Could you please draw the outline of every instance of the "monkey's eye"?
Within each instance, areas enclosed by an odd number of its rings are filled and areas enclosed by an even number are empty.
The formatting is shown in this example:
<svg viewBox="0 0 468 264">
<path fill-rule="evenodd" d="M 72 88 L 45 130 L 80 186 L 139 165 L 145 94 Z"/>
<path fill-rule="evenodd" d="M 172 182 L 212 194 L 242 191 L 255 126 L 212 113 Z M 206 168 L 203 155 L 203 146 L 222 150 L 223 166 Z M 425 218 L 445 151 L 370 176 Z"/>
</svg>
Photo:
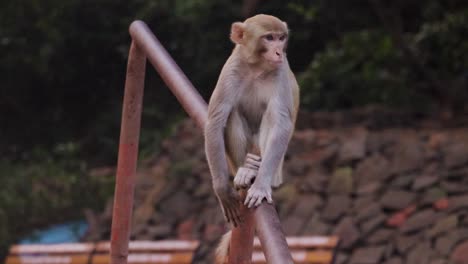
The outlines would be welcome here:
<svg viewBox="0 0 468 264">
<path fill-rule="evenodd" d="M 286 39 L 286 35 L 281 35 L 280 37 L 280 41 L 284 41 Z"/>
<path fill-rule="evenodd" d="M 274 39 L 273 35 L 271 34 L 269 34 L 265 36 L 265 39 L 268 41 L 273 41 Z"/>
</svg>

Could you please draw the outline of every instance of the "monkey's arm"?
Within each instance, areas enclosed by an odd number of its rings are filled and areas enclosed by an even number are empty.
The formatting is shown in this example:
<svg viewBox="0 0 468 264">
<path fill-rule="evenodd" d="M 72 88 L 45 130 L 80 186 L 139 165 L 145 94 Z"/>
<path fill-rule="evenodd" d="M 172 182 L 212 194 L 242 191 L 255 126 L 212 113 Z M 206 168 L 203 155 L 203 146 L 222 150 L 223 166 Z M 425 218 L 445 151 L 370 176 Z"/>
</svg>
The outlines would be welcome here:
<svg viewBox="0 0 468 264">
<path fill-rule="evenodd" d="M 272 178 L 278 168 L 279 164 L 286 152 L 290 137 L 293 131 L 294 124 L 293 120 L 294 116 L 293 111 L 292 102 L 282 102 L 278 100 L 277 106 L 271 107 L 272 111 L 268 113 L 268 117 L 270 124 L 266 147 L 265 151 L 262 155 L 262 161 L 255 181 L 249 189 L 244 204 L 250 207 L 260 205 L 263 199 L 267 199 L 267 202 L 272 203 L 271 190 L 271 186 Z"/>
<path fill-rule="evenodd" d="M 220 79 L 211 98 L 208 109 L 208 120 L 205 129 L 205 147 L 206 155 L 212 177 L 214 191 L 219 201 L 227 222 L 231 222 L 236 226 L 241 223 L 239 208 L 240 199 L 238 194 L 231 186 L 229 182 L 229 175 L 224 138 L 224 131 L 228 118 L 233 106 L 233 100 L 234 94 L 227 89 L 231 88 Z"/>
</svg>

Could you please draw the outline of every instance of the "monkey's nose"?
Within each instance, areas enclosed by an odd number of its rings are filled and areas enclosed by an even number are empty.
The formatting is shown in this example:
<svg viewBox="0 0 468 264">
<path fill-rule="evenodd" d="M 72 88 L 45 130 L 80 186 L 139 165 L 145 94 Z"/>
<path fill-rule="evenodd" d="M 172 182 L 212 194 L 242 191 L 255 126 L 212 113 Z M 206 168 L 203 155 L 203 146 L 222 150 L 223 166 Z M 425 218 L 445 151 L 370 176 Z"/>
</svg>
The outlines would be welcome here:
<svg viewBox="0 0 468 264">
<path fill-rule="evenodd" d="M 283 53 L 279 51 L 277 51 L 275 52 L 278 59 L 281 60 L 283 59 Z"/>
</svg>

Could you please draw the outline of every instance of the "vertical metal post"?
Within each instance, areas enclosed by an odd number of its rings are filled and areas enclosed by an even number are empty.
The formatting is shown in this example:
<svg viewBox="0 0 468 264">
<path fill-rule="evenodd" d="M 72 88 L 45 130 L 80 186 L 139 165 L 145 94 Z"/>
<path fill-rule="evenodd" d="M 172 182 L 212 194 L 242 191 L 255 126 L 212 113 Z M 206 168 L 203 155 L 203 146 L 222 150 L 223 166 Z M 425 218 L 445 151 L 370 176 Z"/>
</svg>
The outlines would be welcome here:
<svg viewBox="0 0 468 264">
<path fill-rule="evenodd" d="M 113 208 L 113 212 L 111 234 L 111 239 L 110 264 L 126 264 L 127 262 L 129 240 L 131 223 L 137 159 L 142 107 L 146 60 L 144 53 L 132 42 L 129 53 L 124 95 L 119 148 L 117 172 Z"/>
<path fill-rule="evenodd" d="M 255 224 L 254 213 L 255 209 L 248 209 L 245 205 L 241 204 L 240 212 L 242 216 L 244 221 L 241 225 L 237 227 L 232 229 L 232 234 L 230 244 L 228 260 L 228 264 L 250 264 L 252 260 L 253 246 L 254 242 L 255 228 Z M 240 192 L 241 201 L 244 201 L 246 196 L 247 191 L 243 189 Z"/>
</svg>

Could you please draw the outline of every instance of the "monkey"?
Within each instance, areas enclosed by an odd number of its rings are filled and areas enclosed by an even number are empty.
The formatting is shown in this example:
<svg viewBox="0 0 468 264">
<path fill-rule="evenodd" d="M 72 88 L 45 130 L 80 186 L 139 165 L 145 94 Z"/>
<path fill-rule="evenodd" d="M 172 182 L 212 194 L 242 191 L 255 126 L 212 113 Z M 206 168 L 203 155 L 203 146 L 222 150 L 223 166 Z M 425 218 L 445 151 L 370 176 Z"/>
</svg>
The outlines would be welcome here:
<svg viewBox="0 0 468 264">
<path fill-rule="evenodd" d="M 243 22 L 232 23 L 230 38 L 235 47 L 223 67 L 208 105 L 208 118 L 205 128 L 205 151 L 212 178 L 213 189 L 222 209 L 225 219 L 236 227 L 242 223 L 240 212 L 241 200 L 235 188 L 248 188 L 246 197 L 243 203 L 250 208 L 259 206 L 263 200 L 272 203 L 272 187 L 278 187 L 282 182 L 282 167 L 285 154 L 295 126 L 299 105 L 299 88 L 296 79 L 289 66 L 286 53 L 289 31 L 287 24 L 274 16 L 260 14 L 247 19 Z M 228 232 L 223 238 L 216 252 L 217 263 L 224 263 L 227 256 L 231 232 Z M 229 172 L 234 176 L 233 187 L 229 181 Z"/>
<path fill-rule="evenodd" d="M 271 195 L 272 189 L 282 183 L 282 167 L 285 154 L 295 126 L 299 104 L 299 87 L 286 57 L 286 52 L 289 30 L 287 24 L 276 17 L 262 14 L 247 19 L 243 22 L 232 23 L 230 39 L 235 45 L 234 49 L 222 69 L 208 106 L 208 120 L 205 127 L 205 151 L 212 178 L 213 188 L 220 204 L 226 220 L 236 227 L 243 221 L 239 213 L 241 202 L 236 188 L 248 188 L 246 197 L 243 203 L 250 208 L 260 205 L 265 198 L 268 203 L 273 203 Z M 223 238 L 216 252 L 216 263 L 224 263 L 228 254 L 231 232 L 228 232 Z M 229 181 L 229 172 L 234 176 L 234 188 Z"/>
<path fill-rule="evenodd" d="M 287 24 L 276 17 L 269 15 L 260 14 L 247 19 L 243 22 L 232 23 L 230 37 L 235 46 L 223 67 L 208 105 L 208 118 L 205 128 L 205 151 L 212 179 L 213 188 L 227 222 L 237 226 L 242 220 L 239 214 L 240 199 L 235 187 L 248 187 L 247 194 L 243 203 L 250 208 L 260 205 L 263 200 L 272 203 L 272 187 L 278 187 L 282 182 L 282 166 L 285 153 L 294 129 L 299 105 L 299 87 L 286 57 L 286 53 L 289 31 Z M 234 176 L 234 187 L 229 183 L 229 172 Z"/>
</svg>

